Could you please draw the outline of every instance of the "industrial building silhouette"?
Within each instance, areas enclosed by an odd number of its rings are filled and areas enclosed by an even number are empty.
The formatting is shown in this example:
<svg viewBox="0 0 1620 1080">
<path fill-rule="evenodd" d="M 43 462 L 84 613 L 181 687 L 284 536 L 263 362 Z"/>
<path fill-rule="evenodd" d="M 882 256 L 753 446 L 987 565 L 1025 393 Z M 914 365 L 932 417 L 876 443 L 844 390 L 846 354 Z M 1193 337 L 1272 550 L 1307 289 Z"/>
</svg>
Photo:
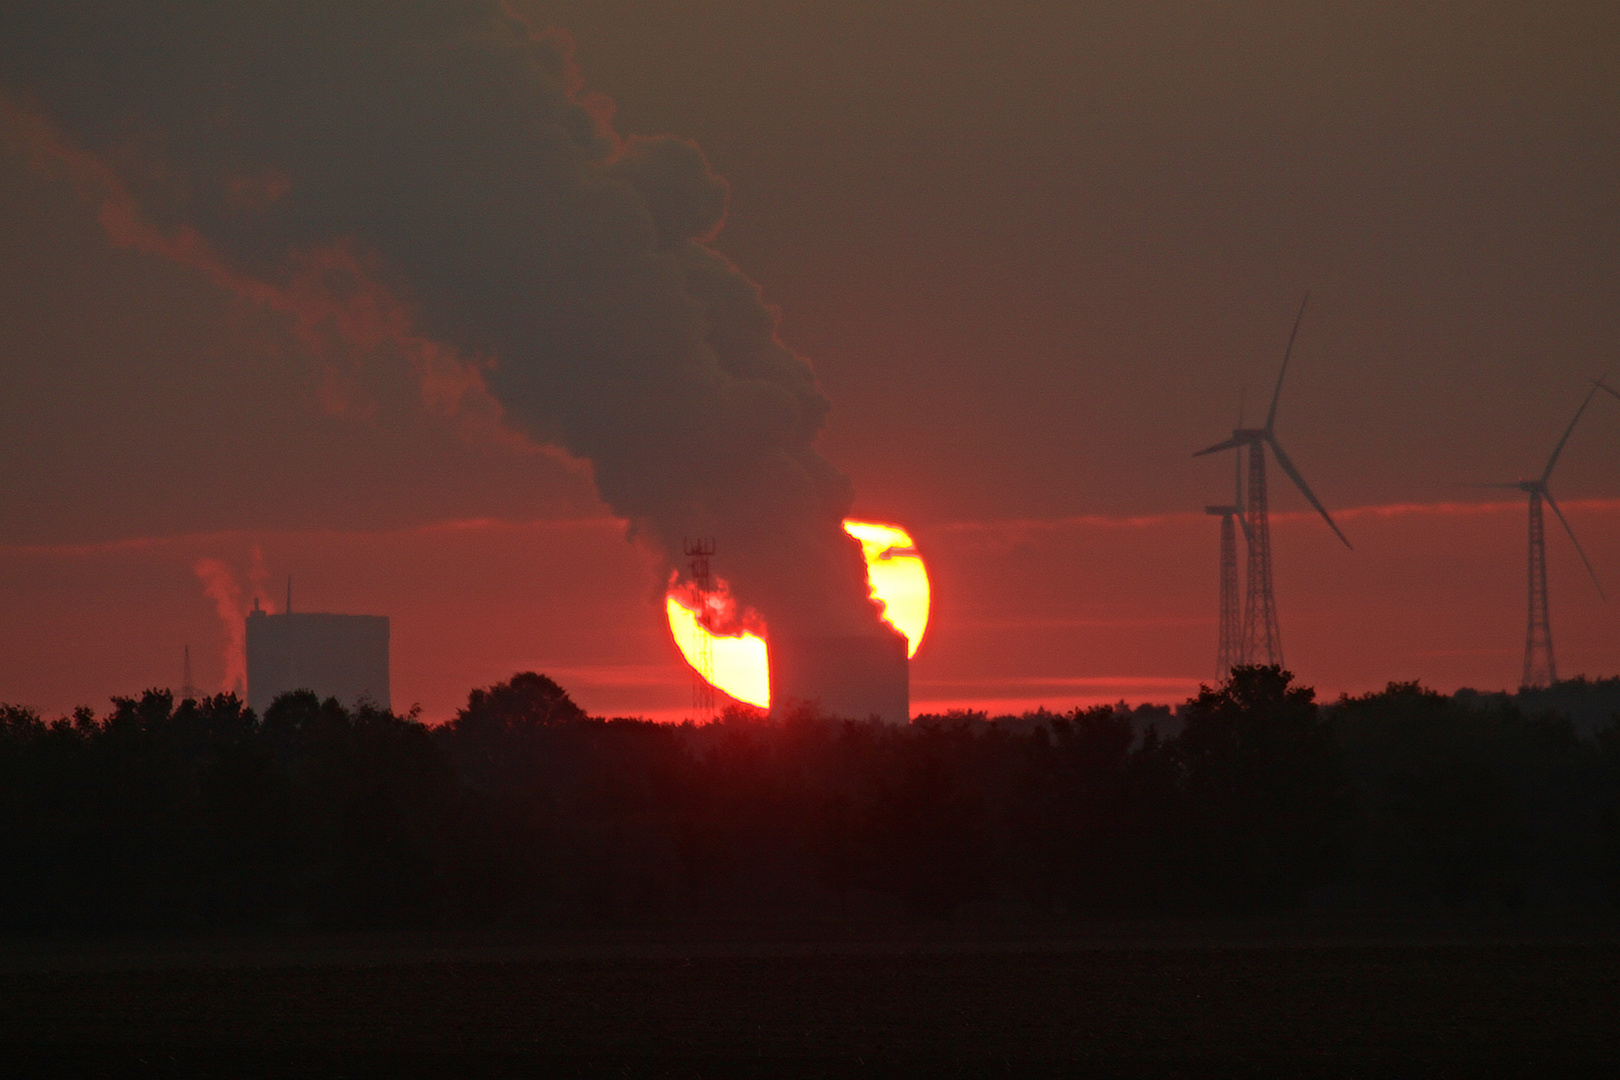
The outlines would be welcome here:
<svg viewBox="0 0 1620 1080">
<path fill-rule="evenodd" d="M 351 709 L 363 700 L 385 710 L 391 708 L 389 669 L 390 620 L 385 616 L 293 612 L 289 610 L 275 615 L 261 609 L 257 601 L 246 619 L 247 698 L 249 706 L 261 715 L 278 696 L 289 691 L 310 690 L 322 698 L 334 697 Z"/>
<path fill-rule="evenodd" d="M 909 724 L 909 665 L 905 636 L 884 626 L 876 635 L 846 636 L 772 632 L 768 656 L 772 711 L 779 716 L 801 704 L 810 704 L 824 715 L 863 720 L 874 717 L 888 724 Z"/>
</svg>

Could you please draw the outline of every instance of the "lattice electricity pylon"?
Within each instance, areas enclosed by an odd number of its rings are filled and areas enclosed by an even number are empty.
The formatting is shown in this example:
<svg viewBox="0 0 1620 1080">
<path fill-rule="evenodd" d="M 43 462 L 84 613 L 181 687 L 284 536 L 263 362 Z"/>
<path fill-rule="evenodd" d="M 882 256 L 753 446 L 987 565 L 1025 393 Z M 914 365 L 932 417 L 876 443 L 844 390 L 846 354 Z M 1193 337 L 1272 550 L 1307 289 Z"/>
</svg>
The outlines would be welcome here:
<svg viewBox="0 0 1620 1080">
<path fill-rule="evenodd" d="M 712 610 L 709 602 L 712 588 L 709 559 L 715 554 L 715 542 L 711 539 L 683 542 L 684 553 L 688 557 L 691 582 L 699 606 L 694 654 L 693 709 L 697 719 L 712 720 L 717 706 L 716 692 L 713 685 Z"/>
</svg>

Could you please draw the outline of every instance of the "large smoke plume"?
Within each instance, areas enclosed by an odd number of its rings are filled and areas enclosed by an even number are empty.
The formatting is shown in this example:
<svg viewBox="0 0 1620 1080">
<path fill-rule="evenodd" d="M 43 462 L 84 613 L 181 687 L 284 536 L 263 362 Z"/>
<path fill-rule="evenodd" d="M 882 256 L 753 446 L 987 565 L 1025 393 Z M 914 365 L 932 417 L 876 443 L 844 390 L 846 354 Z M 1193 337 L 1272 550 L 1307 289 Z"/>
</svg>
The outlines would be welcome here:
<svg viewBox="0 0 1620 1080">
<path fill-rule="evenodd" d="M 848 634 L 878 631 L 859 548 L 839 527 L 852 499 L 848 481 L 813 448 L 828 406 L 807 364 L 784 346 L 757 287 L 709 245 L 724 222 L 727 188 L 694 145 L 672 137 L 622 138 L 611 127 L 611 102 L 585 91 L 562 34 L 541 33 L 487 0 L 172 4 L 49 0 L 10 5 L 0 64 L 8 113 L 75 166 L 115 240 L 195 263 L 227 286 L 291 314 L 312 340 L 324 334 L 361 348 L 387 337 L 415 370 L 426 403 L 474 414 L 590 462 L 602 499 L 677 568 L 683 536 L 718 536 L 723 548 L 717 568 L 769 624 Z"/>
</svg>

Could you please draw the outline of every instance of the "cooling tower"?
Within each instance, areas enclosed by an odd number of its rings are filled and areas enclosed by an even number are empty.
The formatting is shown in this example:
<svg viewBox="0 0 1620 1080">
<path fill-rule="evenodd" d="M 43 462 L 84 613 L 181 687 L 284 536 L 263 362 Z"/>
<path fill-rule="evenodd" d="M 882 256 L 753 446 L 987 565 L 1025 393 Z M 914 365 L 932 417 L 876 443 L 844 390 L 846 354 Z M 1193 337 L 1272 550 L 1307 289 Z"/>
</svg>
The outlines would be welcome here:
<svg viewBox="0 0 1620 1080">
<path fill-rule="evenodd" d="M 389 652 L 389 621 L 387 617 L 317 613 L 268 614 L 256 607 L 246 619 L 247 697 L 249 706 L 261 715 L 277 696 L 292 690 L 311 690 L 321 698 L 335 697 L 350 709 L 363 699 L 383 709 L 390 709 Z"/>
<path fill-rule="evenodd" d="M 874 717 L 891 724 L 909 724 L 909 679 L 906 638 L 893 630 L 876 636 L 834 636 L 803 634 L 780 634 L 773 630 L 769 640 L 769 678 L 773 714 L 785 712 L 802 703 L 811 703 L 824 715 L 863 720 Z"/>
</svg>

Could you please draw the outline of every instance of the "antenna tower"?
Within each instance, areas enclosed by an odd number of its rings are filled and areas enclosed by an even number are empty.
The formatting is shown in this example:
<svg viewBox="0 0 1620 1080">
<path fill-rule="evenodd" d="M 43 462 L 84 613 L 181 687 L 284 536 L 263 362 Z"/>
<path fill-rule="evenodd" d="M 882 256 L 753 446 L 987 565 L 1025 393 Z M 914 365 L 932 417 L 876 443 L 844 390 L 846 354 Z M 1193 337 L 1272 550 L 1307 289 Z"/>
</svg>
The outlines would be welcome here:
<svg viewBox="0 0 1620 1080">
<path fill-rule="evenodd" d="M 1541 492 L 1532 490 L 1529 499 L 1529 582 L 1528 624 L 1521 687 L 1550 686 L 1558 682 L 1550 626 Z"/>
<path fill-rule="evenodd" d="M 695 541 L 683 541 L 684 552 L 689 560 L 690 578 L 700 606 L 697 621 L 702 631 L 712 631 L 712 611 L 709 601 L 712 588 L 709 559 L 716 553 L 713 539 L 700 539 Z M 709 720 L 713 718 L 716 708 L 716 694 L 712 683 L 713 671 L 712 639 L 710 633 L 698 632 L 696 641 L 692 706 L 697 719 Z"/>
<path fill-rule="evenodd" d="M 180 700 L 200 700 L 202 696 L 200 692 L 193 682 L 193 677 L 189 651 L 189 643 L 184 648 L 184 656 L 183 679 L 180 695 Z"/>
</svg>

